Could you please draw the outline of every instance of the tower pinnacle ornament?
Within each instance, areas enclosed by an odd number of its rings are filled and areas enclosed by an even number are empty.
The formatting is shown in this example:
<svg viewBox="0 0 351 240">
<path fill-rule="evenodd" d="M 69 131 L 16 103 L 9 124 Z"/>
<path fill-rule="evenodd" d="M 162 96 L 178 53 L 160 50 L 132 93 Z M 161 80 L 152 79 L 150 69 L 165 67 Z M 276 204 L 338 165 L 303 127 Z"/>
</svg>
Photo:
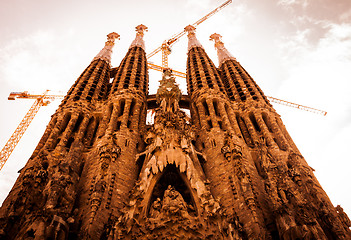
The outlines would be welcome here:
<svg viewBox="0 0 351 240">
<path fill-rule="evenodd" d="M 198 47 L 203 48 L 203 47 L 197 39 L 195 33 L 196 28 L 194 26 L 190 25 L 189 25 L 184 28 L 184 29 L 188 34 L 188 40 L 189 38 L 188 45 L 188 51 L 190 51 L 190 49 L 194 47 Z"/>
<path fill-rule="evenodd" d="M 110 64 L 111 63 L 111 59 L 112 49 L 114 45 L 115 41 L 115 39 L 120 39 L 120 35 L 117 33 L 113 32 L 107 35 L 107 40 L 103 49 L 94 57 L 93 61 L 99 59 L 104 60 Z"/>
<path fill-rule="evenodd" d="M 137 31 L 136 37 L 130 46 L 130 48 L 135 47 L 133 46 L 138 46 L 145 50 L 145 44 L 143 39 L 144 33 L 144 32 L 148 30 L 148 29 L 145 25 L 141 24 L 136 27 L 136 33 Z"/>
<path fill-rule="evenodd" d="M 215 42 L 215 47 L 217 50 L 217 52 L 219 64 L 220 65 L 225 61 L 229 59 L 236 60 L 224 46 L 223 42 L 221 40 L 222 36 L 219 34 L 215 33 L 211 35 L 210 36 L 210 40 L 211 40 Z"/>
</svg>

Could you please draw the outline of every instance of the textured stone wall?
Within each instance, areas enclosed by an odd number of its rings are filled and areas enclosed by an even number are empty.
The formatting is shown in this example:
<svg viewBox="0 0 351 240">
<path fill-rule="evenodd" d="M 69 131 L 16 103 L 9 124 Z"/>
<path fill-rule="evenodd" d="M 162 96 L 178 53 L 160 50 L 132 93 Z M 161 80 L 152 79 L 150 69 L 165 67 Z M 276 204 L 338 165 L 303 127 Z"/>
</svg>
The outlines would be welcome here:
<svg viewBox="0 0 351 240">
<path fill-rule="evenodd" d="M 20 170 L 20 175 L 0 211 L 0 216 L 2 235 L 5 239 L 50 238 L 66 238 L 69 234 L 69 225 L 75 222 L 76 201 L 83 167 L 86 160 L 86 152 L 94 143 L 98 126 L 98 119 L 94 113 L 106 92 L 106 88 L 101 87 L 109 80 L 109 64 L 101 60 L 94 60 L 78 79 L 50 121 L 44 134 L 31 157 L 24 168 Z"/>
</svg>

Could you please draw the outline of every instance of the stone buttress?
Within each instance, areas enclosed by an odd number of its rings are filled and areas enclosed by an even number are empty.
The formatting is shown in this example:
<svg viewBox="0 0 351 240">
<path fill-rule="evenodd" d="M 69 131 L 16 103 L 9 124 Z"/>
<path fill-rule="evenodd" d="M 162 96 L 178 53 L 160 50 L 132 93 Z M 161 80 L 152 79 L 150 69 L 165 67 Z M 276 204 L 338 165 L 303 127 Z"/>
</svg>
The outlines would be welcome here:
<svg viewBox="0 0 351 240">
<path fill-rule="evenodd" d="M 96 122 L 92 114 L 96 107 L 105 97 L 110 76 L 110 58 L 115 39 L 120 36 L 115 33 L 110 33 L 104 47 L 76 81 L 53 116 L 33 154 L 23 169 L 20 170 L 20 175 L 8 197 L 3 204 L 0 214 L 1 232 L 6 234 L 6 239 L 27 239 L 31 238 L 40 239 L 62 239 L 67 238 L 70 224 L 74 223 L 73 211 L 85 158 L 83 153 L 92 145 L 96 137 Z M 7 215 L 7 222 L 2 218 Z"/>
<path fill-rule="evenodd" d="M 265 196 L 266 200 L 261 202 L 261 207 L 265 216 L 267 228 L 273 237 L 281 239 L 347 239 L 351 236 L 347 225 L 341 223 L 343 218 L 334 207 L 313 174 L 312 170 L 301 155 L 284 126 L 279 115 L 274 110 L 264 94 L 252 78 L 234 57 L 226 50 L 219 34 L 211 34 L 210 39 L 215 41 L 219 63 L 220 75 L 234 111 L 233 119 L 236 123 L 236 132 L 240 138 L 244 140 L 253 157 L 259 177 L 259 181 L 263 183 L 262 191 Z"/>
<path fill-rule="evenodd" d="M 195 28 L 189 26 L 184 29 L 188 32 L 189 43 L 188 44 L 187 77 L 188 93 L 191 100 L 190 108 L 193 121 L 198 128 L 198 136 L 196 140 L 196 147 L 203 152 L 206 158 L 202 162 L 206 176 L 210 182 L 211 190 L 216 199 L 220 202 L 229 219 L 234 219 L 238 218 L 243 227 L 244 231 L 249 238 L 258 238 L 267 235 L 264 225 L 262 212 L 259 203 L 262 197 L 260 193 L 256 188 L 263 187 L 251 183 L 255 180 L 252 176 L 251 172 L 256 172 L 253 161 L 244 141 L 239 138 L 234 112 L 217 69 L 207 55 L 195 36 Z"/>
</svg>

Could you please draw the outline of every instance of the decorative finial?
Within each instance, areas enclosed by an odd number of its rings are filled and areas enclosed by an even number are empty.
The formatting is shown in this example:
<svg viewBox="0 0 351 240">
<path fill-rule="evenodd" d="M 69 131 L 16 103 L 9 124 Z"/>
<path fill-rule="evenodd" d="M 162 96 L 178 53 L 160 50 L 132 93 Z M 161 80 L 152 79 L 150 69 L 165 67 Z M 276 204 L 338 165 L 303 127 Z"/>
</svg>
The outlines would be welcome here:
<svg viewBox="0 0 351 240">
<path fill-rule="evenodd" d="M 195 32 L 196 28 L 194 26 L 190 25 L 186 26 L 184 29 L 187 33 L 188 31 L 188 35 L 191 34 L 195 34 Z"/>
<path fill-rule="evenodd" d="M 189 25 L 184 28 L 184 29 L 188 34 L 188 50 L 189 52 L 191 48 L 195 47 L 199 47 L 203 48 L 199 41 L 197 39 L 195 33 L 196 28 L 194 26 L 190 25 Z"/>
<path fill-rule="evenodd" d="M 220 34 L 215 33 L 211 35 L 210 36 L 210 40 L 211 40 L 215 42 L 215 47 L 217 50 L 217 52 L 219 64 L 220 65 L 225 61 L 230 59 L 235 60 L 236 60 L 229 52 L 224 46 L 223 42 L 221 41 L 222 37 Z"/>
<path fill-rule="evenodd" d="M 221 41 L 222 37 L 220 34 L 215 33 L 211 35 L 210 36 L 209 40 L 211 40 L 215 42 L 215 45 L 217 47 L 216 45 L 223 45 L 223 42 Z"/>
<path fill-rule="evenodd" d="M 172 69 L 170 68 L 164 68 L 163 71 L 162 80 L 160 80 L 161 85 L 165 83 L 166 82 L 173 82 L 171 83 L 177 85 L 175 81 L 175 77 L 173 75 Z"/>
<path fill-rule="evenodd" d="M 116 38 L 118 41 L 120 39 L 120 35 L 118 33 L 114 32 L 111 33 L 107 35 L 108 42 L 113 42 L 114 44 Z"/>
<path fill-rule="evenodd" d="M 94 57 L 93 61 L 97 59 L 105 60 L 106 61 L 110 64 L 111 62 L 112 46 L 113 48 L 115 41 L 115 39 L 120 39 L 120 35 L 117 33 L 113 32 L 107 35 L 107 40 L 105 43 L 105 47 Z"/>
<path fill-rule="evenodd" d="M 145 44 L 143 39 L 144 33 L 144 32 L 148 30 L 148 29 L 145 25 L 141 24 L 136 27 L 136 33 L 137 31 L 136 37 L 130 46 L 130 48 L 137 46 L 143 48 L 145 51 Z"/>
<path fill-rule="evenodd" d="M 141 24 L 136 27 L 137 34 L 139 34 L 143 36 L 145 31 L 146 33 L 148 30 L 148 29 L 145 25 Z"/>
</svg>

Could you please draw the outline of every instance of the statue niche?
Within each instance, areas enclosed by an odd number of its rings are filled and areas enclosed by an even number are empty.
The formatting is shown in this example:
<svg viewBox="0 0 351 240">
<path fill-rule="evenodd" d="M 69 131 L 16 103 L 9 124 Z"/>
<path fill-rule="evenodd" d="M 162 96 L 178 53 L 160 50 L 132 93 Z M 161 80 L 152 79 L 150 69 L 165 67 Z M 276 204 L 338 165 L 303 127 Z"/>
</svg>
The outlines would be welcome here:
<svg viewBox="0 0 351 240">
<path fill-rule="evenodd" d="M 147 215 L 149 218 L 160 219 L 168 218 L 170 216 L 177 216 L 183 218 L 188 218 L 191 216 L 196 216 L 197 214 L 194 201 L 190 191 L 188 187 L 182 178 L 181 174 L 174 164 L 168 165 L 164 172 L 156 184 L 154 188 L 149 202 L 148 213 Z M 184 175 L 183 178 L 187 178 Z"/>
</svg>

